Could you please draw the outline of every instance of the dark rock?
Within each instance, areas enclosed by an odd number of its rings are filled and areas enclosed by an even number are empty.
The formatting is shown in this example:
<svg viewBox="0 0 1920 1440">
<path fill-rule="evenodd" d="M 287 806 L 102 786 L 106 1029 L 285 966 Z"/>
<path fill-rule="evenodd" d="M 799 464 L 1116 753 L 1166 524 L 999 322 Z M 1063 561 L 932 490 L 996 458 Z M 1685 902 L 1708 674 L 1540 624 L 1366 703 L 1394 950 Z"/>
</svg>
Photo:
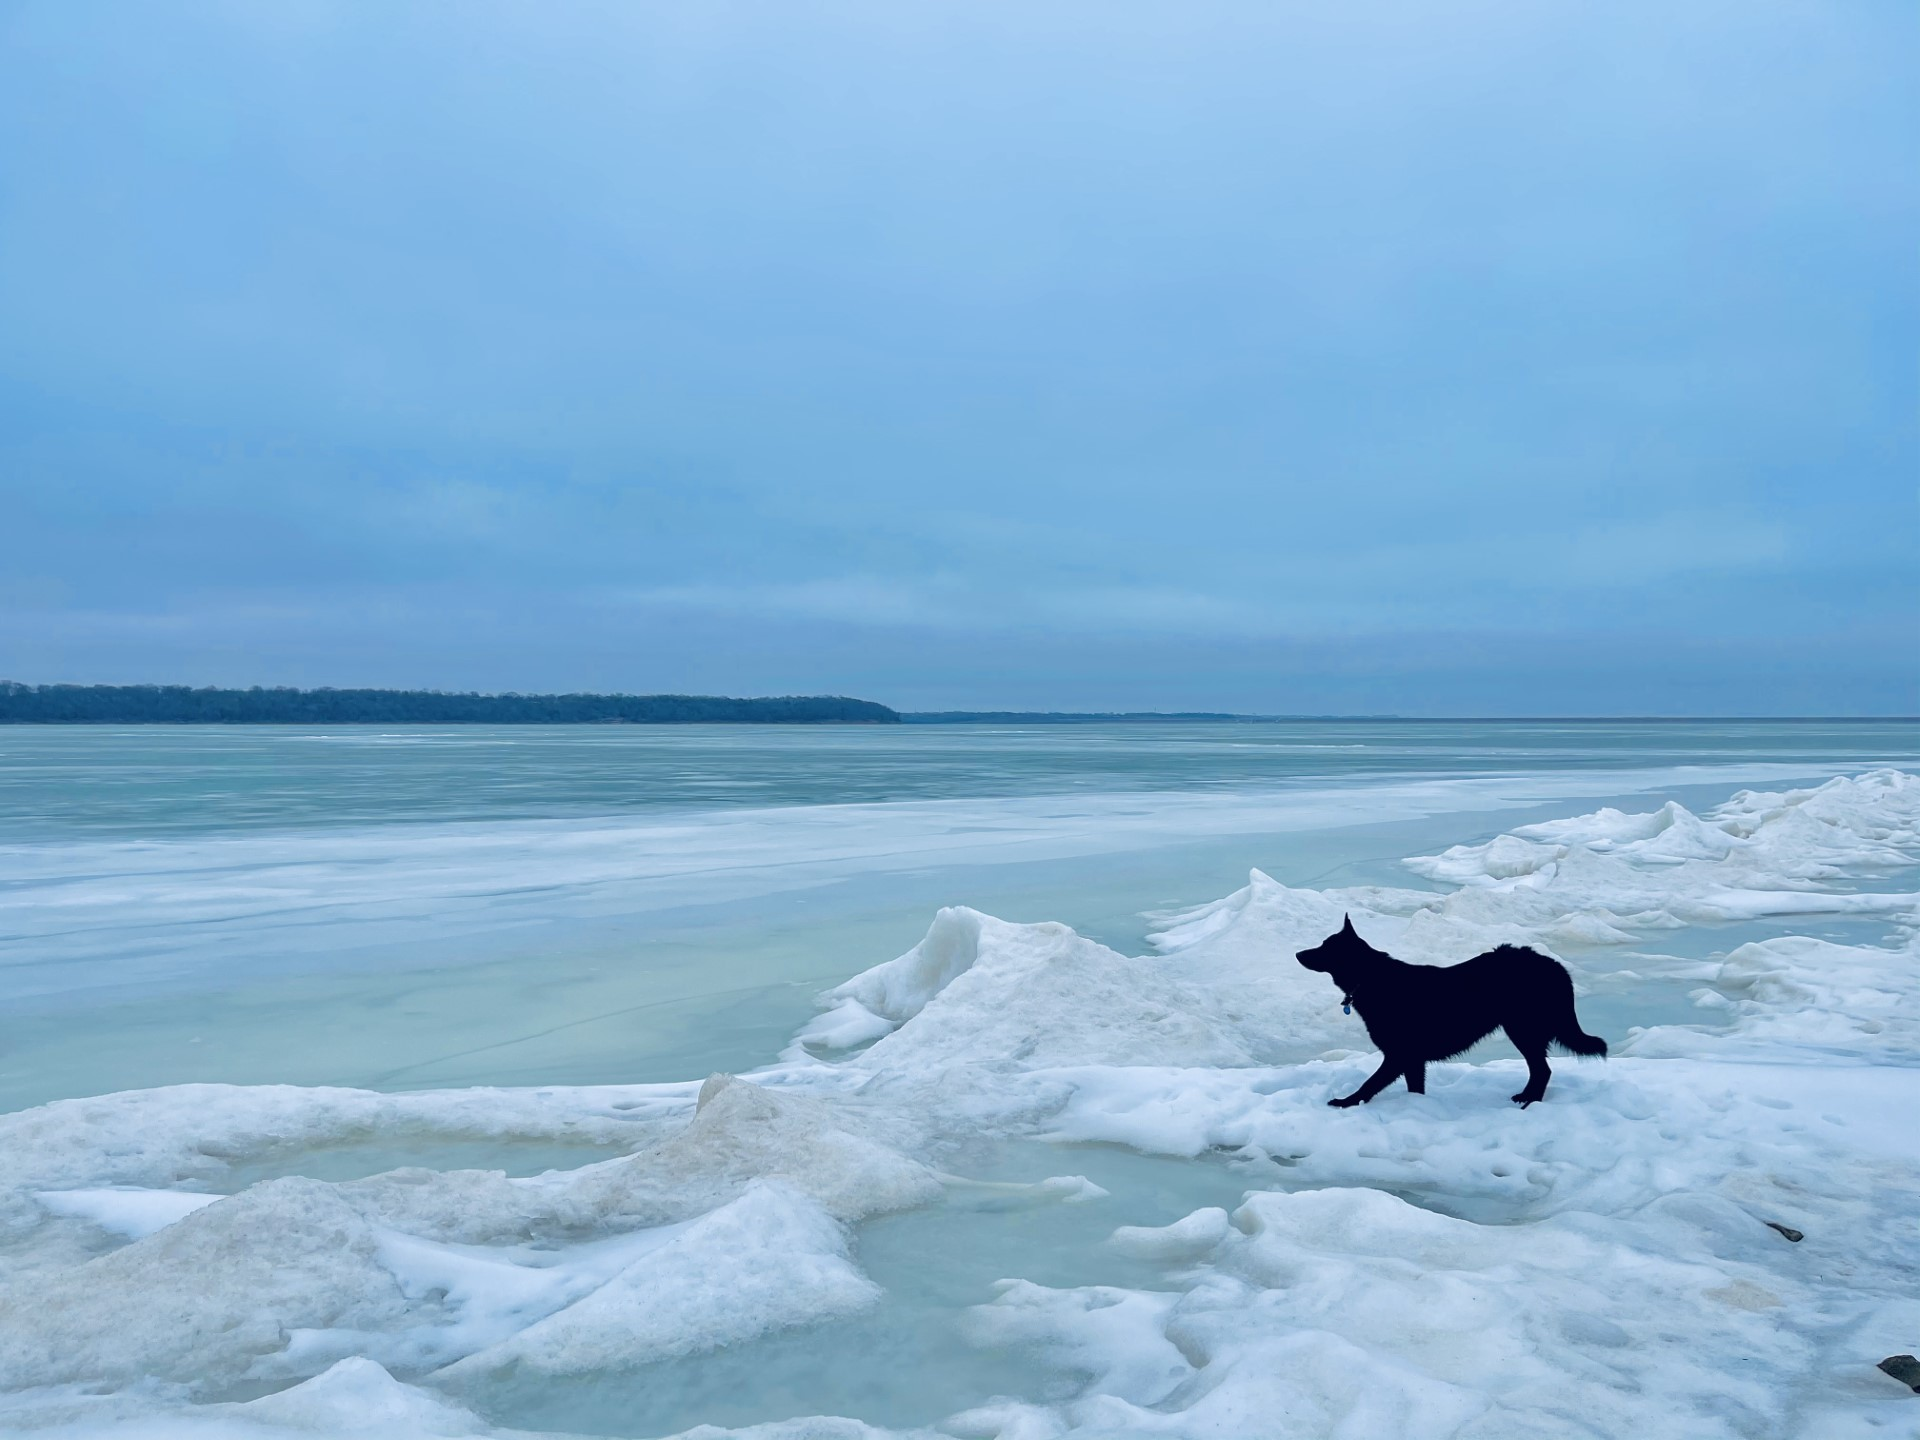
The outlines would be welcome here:
<svg viewBox="0 0 1920 1440">
<path fill-rule="evenodd" d="M 1879 1361 L 1878 1368 L 1900 1382 L 1907 1385 L 1916 1393 L 1920 1393 L 1920 1360 L 1910 1354 L 1899 1354 Z"/>
<path fill-rule="evenodd" d="M 1801 1242 L 1804 1238 L 1803 1232 L 1776 1222 L 1763 1222 L 1770 1228 L 1775 1230 L 1789 1241 L 1795 1243 Z"/>
</svg>

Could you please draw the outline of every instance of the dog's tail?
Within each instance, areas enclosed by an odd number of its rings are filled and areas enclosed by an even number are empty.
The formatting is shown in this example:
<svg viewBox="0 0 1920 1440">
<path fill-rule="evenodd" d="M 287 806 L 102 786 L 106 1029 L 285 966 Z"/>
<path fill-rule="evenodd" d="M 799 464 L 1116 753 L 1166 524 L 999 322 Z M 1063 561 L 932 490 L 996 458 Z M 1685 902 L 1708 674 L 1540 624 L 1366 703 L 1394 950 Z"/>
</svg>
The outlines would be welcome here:
<svg viewBox="0 0 1920 1440">
<path fill-rule="evenodd" d="M 1583 1032 L 1575 1019 L 1564 1026 L 1554 1039 L 1571 1053 L 1584 1056 L 1607 1056 L 1609 1047 L 1604 1039 Z"/>
<path fill-rule="evenodd" d="M 1578 1019 L 1571 976 L 1563 966 L 1555 965 L 1559 973 L 1559 988 L 1562 992 L 1560 1008 L 1562 1012 L 1556 1025 L 1553 1040 L 1574 1055 L 1605 1057 L 1608 1053 L 1608 1047 L 1604 1039 L 1584 1032 Z"/>
</svg>

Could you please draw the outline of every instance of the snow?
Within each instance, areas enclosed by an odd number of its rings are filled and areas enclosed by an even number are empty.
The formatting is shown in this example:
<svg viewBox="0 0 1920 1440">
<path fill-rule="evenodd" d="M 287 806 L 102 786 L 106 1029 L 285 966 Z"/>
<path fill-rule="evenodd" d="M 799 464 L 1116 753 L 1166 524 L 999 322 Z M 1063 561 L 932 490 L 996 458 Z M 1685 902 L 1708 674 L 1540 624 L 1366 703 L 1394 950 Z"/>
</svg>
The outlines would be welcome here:
<svg viewBox="0 0 1920 1440">
<path fill-rule="evenodd" d="M 875 1303 L 880 1290 L 851 1263 L 848 1232 L 815 1203 L 785 1185 L 768 1183 L 753 1185 L 742 1197 L 688 1224 L 640 1264 L 628 1265 L 582 1298 L 448 1368 L 448 1380 L 479 1369 L 510 1367 L 566 1376 L 634 1365 L 748 1339 L 778 1328 L 847 1314 Z"/>
<path fill-rule="evenodd" d="M 1907 978 L 1920 973 L 1920 951 L 1912 933 L 1898 949 L 1841 945 L 1817 938 L 1793 936 L 1745 944 L 1733 950 L 1714 972 L 1711 987 L 1699 992 L 1730 1026 L 1727 1034 L 1707 1036 L 1656 1029 L 1635 1039 L 1634 1054 L 1695 1053 L 1765 1056 L 1789 1047 L 1813 1049 L 1840 1058 L 1871 1053 L 1879 1063 L 1920 1064 L 1920 993 Z"/>
<path fill-rule="evenodd" d="M 43 1207 L 55 1214 L 83 1219 L 102 1229 L 136 1241 L 221 1198 L 192 1192 L 148 1190 L 128 1187 L 43 1191 L 34 1196 Z"/>
<path fill-rule="evenodd" d="M 419 1141 L 475 1138 L 549 1140 L 635 1145 L 660 1137 L 661 1124 L 692 1109 L 698 1084 L 520 1090 L 486 1088 L 396 1095 L 328 1087 L 195 1084 L 61 1101 L 0 1117 L 0 1186 L 45 1189 L 103 1185 L 169 1186 L 183 1181 L 219 1181 L 235 1162 L 376 1135 Z"/>
<path fill-rule="evenodd" d="M 1204 996 L 1151 960 L 1125 957 L 1056 923 L 1014 925 L 974 911 L 953 907 L 939 912 L 923 941 L 901 958 L 864 973 L 828 995 L 828 1000 L 854 999 L 900 1026 L 851 1063 L 864 1070 L 885 1071 L 967 1064 L 982 1056 L 1032 1066 L 1111 1057 L 1116 1043 L 1191 1057 L 1196 1063 L 1247 1064 L 1249 1052 Z"/>
<path fill-rule="evenodd" d="M 1658 1225 L 1603 1230 L 1567 1216 L 1522 1228 L 1486 1226 L 1437 1214 L 1375 1188 L 1340 1188 L 1252 1195 L 1175 1292 L 1052 1291 L 1023 1284 L 982 1309 L 983 1325 L 1065 1351 L 1078 1364 L 1103 1363 L 1092 1396 L 1064 1408 L 1069 1429 L 1119 1428 L 1142 1434 L 1225 1434 L 1237 1426 L 1291 1422 L 1297 1434 L 1428 1436 L 1591 1434 L 1596 1420 L 1610 1432 L 1732 1437 L 1755 1433 L 1780 1410 L 1780 1387 L 1810 1364 L 1807 1344 L 1776 1316 L 1796 1289 L 1763 1267 L 1675 1249 Z"/>
<path fill-rule="evenodd" d="M 955 1343 L 1036 1357 L 1060 1383 L 942 1417 L 940 1434 L 1018 1440 L 1071 1436 L 1742 1437 L 1915 1434 L 1911 1397 L 1871 1369 L 1881 1355 L 1920 1348 L 1920 895 L 1920 779 L 1883 770 L 1784 793 L 1742 791 L 1714 809 L 1600 810 L 1458 845 L 1407 864 L 1438 887 L 1290 888 L 1257 871 L 1225 899 L 1156 917 L 1150 955 L 1128 957 L 1056 923 L 1016 924 L 958 905 L 938 912 L 919 945 L 832 988 L 792 1048 L 760 1073 L 679 1084 L 377 1094 L 330 1088 L 195 1086 L 68 1100 L 0 1120 L 0 1426 L 58 1436 L 504 1435 L 487 1416 L 487 1387 L 501 1377 L 581 1384 L 873 1313 L 891 1299 L 862 1263 L 861 1228 L 879 1216 L 982 1204 L 1014 1226 L 1035 1207 L 1071 1206 L 1087 1227 L 1086 1284 L 1010 1273 L 963 1312 Z M 1368 940 L 1410 960 L 1449 963 L 1506 940 L 1561 954 L 1585 992 L 1622 972 L 1695 991 L 1699 1021 L 1612 1032 L 1613 1059 L 1558 1061 L 1545 1105 L 1512 1107 L 1521 1065 L 1498 1057 L 1431 1067 L 1424 1097 L 1396 1087 L 1353 1111 L 1326 1107 L 1374 1067 L 1364 1032 L 1327 981 L 1292 960 L 1349 917 Z M 1090 1165 L 1018 1183 L 967 1174 L 982 1145 L 1010 1138 L 1230 1163 L 1244 1193 L 1153 1225 L 1113 1224 L 1110 1176 Z M 626 1153 L 540 1176 L 411 1167 L 338 1183 L 293 1175 L 210 1194 L 248 1164 L 369 1138 L 576 1141 Z M 689 1440 L 881 1440 L 863 1416 L 799 1416 Z M 1767 922 L 1775 931 L 1704 961 L 1677 941 L 1707 926 Z M 1800 928 L 1868 919 L 1879 938 Z"/>
</svg>

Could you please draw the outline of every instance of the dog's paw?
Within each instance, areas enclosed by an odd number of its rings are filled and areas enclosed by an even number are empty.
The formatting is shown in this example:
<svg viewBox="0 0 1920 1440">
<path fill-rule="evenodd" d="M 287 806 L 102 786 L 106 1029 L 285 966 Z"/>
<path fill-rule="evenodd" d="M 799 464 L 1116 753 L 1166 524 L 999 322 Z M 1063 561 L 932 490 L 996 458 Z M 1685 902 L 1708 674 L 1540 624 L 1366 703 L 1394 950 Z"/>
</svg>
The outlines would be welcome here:
<svg viewBox="0 0 1920 1440">
<path fill-rule="evenodd" d="M 1336 1108 L 1348 1108 L 1361 1103 L 1358 1095 L 1348 1095 L 1350 1096 L 1332 1098 L 1327 1101 L 1328 1106 Z"/>
<path fill-rule="evenodd" d="M 1541 1097 L 1530 1097 L 1524 1092 L 1514 1094 L 1510 1099 L 1524 1110 Z"/>
</svg>

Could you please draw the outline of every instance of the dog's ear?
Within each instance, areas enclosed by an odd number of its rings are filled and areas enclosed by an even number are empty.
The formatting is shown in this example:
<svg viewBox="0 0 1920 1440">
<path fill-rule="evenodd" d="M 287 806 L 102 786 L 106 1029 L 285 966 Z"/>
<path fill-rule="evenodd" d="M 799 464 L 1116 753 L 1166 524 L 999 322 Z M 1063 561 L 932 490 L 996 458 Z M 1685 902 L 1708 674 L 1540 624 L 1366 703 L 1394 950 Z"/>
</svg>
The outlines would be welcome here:
<svg viewBox="0 0 1920 1440">
<path fill-rule="evenodd" d="M 1347 935 L 1356 935 L 1349 913 L 1343 916 L 1343 925 L 1341 933 Z"/>
</svg>

